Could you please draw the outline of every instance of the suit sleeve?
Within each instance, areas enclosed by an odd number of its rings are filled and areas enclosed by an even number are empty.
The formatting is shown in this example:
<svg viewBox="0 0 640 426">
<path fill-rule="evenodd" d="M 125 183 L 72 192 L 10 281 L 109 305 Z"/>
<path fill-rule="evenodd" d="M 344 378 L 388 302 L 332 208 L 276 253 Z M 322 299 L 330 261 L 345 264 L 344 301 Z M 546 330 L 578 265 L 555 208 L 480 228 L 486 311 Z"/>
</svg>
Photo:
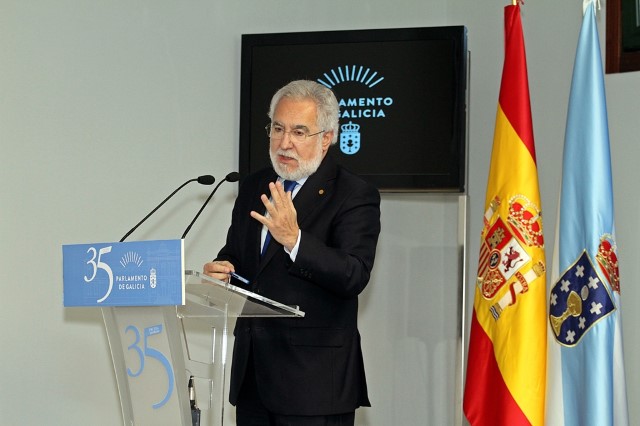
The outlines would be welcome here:
<svg viewBox="0 0 640 426">
<path fill-rule="evenodd" d="M 374 262 L 378 237 L 380 232 L 380 196 L 377 189 L 359 180 L 357 185 L 350 183 L 353 189 L 340 199 L 338 206 L 331 206 L 335 209 L 328 229 L 325 234 L 302 230 L 299 252 L 289 272 L 342 297 L 347 298 L 356 296 L 362 292 L 369 281 Z"/>
<path fill-rule="evenodd" d="M 245 263 L 252 254 L 248 251 L 252 244 L 258 236 L 260 224 L 249 216 L 249 211 L 254 208 L 253 204 L 260 202 L 259 180 L 253 176 L 249 176 L 241 184 L 237 198 L 233 208 L 231 223 L 227 232 L 226 242 L 214 260 L 226 260 L 232 263 L 235 267 L 237 272 L 246 276 L 252 275 L 253 271 L 248 270 Z"/>
</svg>

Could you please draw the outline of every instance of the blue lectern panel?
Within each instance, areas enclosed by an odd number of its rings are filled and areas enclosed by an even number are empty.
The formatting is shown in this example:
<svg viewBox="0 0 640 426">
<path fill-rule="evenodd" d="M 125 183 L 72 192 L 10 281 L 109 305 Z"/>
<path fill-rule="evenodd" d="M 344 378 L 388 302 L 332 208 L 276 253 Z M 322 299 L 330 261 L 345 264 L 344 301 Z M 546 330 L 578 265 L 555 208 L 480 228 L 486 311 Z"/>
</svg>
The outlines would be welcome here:
<svg viewBox="0 0 640 426">
<path fill-rule="evenodd" d="M 185 300 L 184 279 L 183 240 L 159 240 L 116 243 L 104 243 L 69 245 L 63 245 L 63 264 L 64 306 L 142 306 L 183 305 Z"/>
</svg>

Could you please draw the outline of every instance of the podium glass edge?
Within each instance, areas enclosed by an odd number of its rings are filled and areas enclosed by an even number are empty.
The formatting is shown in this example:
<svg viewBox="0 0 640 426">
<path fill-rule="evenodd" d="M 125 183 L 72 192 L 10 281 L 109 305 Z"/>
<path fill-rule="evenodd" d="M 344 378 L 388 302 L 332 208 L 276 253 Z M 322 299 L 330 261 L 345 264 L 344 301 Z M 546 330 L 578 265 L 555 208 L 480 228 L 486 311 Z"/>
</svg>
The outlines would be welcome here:
<svg viewBox="0 0 640 426">
<path fill-rule="evenodd" d="M 297 317 L 304 317 L 305 313 L 297 305 L 293 306 L 284 304 L 257 294 L 250 291 L 222 281 L 209 276 L 197 271 L 191 270 L 185 270 L 184 275 L 187 276 L 192 276 L 205 282 L 208 284 L 216 286 L 246 297 L 249 301 L 268 305 L 271 308 L 286 312 L 292 316 Z M 189 293 L 189 284 L 185 281 L 186 292 Z"/>
</svg>

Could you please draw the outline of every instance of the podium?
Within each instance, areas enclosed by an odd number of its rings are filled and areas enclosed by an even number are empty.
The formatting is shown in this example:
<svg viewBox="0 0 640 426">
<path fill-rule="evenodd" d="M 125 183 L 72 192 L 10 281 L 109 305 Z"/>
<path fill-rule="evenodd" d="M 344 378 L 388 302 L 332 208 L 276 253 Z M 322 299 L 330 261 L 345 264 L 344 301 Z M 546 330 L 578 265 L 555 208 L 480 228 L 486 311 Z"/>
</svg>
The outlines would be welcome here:
<svg viewBox="0 0 640 426">
<path fill-rule="evenodd" d="M 237 317 L 303 317 L 304 313 L 297 307 L 287 306 L 238 287 L 215 279 L 194 271 L 186 270 L 185 275 L 186 304 L 176 306 L 118 306 L 101 308 L 104 320 L 113 362 L 123 417 L 123 424 L 127 426 L 166 425 L 193 425 L 188 386 L 190 377 L 208 384 L 207 407 L 213 411 L 212 426 L 220 426 L 224 424 L 225 374 L 228 336 L 230 320 Z M 211 358 L 205 361 L 192 359 L 184 321 L 190 318 L 204 322 L 211 330 Z M 201 406 L 202 392 L 197 392 L 198 402 Z"/>
</svg>

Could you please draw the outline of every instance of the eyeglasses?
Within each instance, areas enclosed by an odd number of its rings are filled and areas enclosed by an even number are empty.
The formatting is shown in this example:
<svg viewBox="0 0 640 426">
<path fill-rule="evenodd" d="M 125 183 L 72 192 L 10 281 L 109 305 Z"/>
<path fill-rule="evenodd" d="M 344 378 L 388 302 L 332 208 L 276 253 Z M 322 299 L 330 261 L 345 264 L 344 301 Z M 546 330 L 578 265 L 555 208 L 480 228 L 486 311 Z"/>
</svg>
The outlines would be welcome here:
<svg viewBox="0 0 640 426">
<path fill-rule="evenodd" d="M 284 138 L 285 133 L 289 133 L 290 138 L 293 142 L 300 143 L 304 142 L 308 138 L 325 132 L 325 130 L 320 131 L 312 134 L 309 134 L 308 130 L 304 128 L 296 128 L 289 131 L 285 131 L 284 127 L 280 125 L 274 124 L 268 124 L 265 128 L 268 136 L 271 140 L 278 141 Z"/>
</svg>

